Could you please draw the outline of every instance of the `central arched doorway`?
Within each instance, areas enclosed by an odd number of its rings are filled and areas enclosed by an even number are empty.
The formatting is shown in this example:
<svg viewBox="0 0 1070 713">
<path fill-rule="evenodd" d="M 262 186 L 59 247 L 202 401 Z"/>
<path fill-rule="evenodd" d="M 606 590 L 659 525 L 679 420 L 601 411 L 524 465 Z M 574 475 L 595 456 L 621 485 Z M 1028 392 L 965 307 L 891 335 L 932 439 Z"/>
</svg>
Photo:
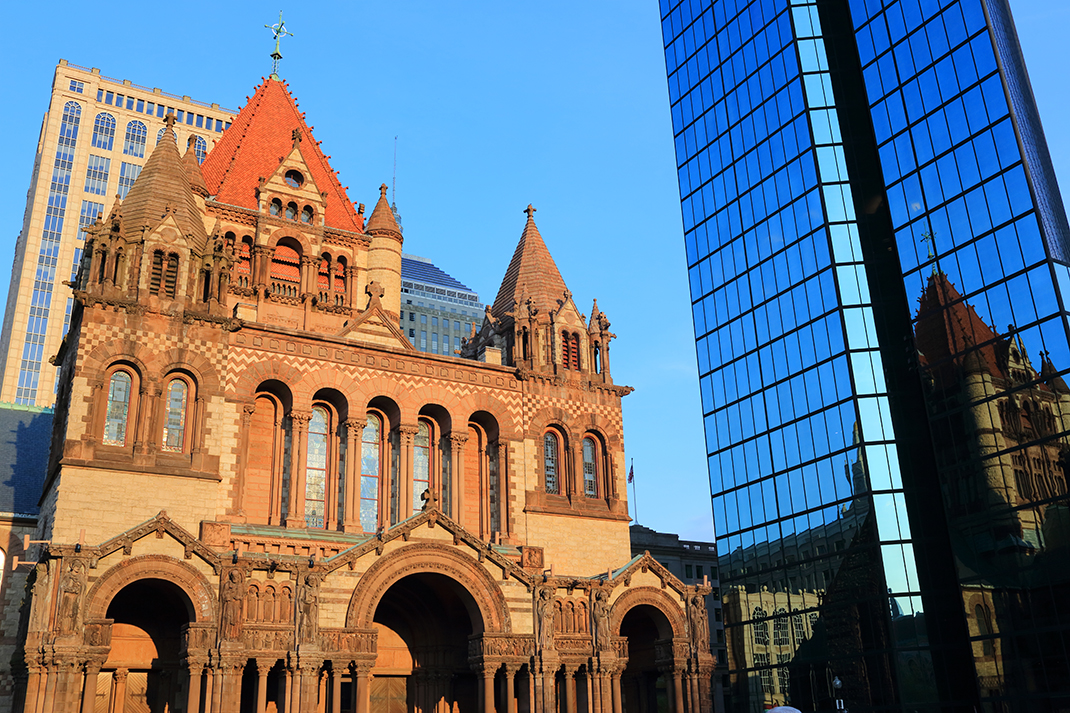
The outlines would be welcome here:
<svg viewBox="0 0 1070 713">
<path fill-rule="evenodd" d="M 110 652 L 97 679 L 96 710 L 146 711 L 154 713 L 184 709 L 187 698 L 186 688 L 187 680 L 182 662 L 182 629 L 195 619 L 194 608 L 188 596 L 177 584 L 161 579 L 141 579 L 124 586 L 108 604 L 106 617 L 113 620 Z"/>
<path fill-rule="evenodd" d="M 374 612 L 373 623 L 378 632 L 377 655 L 370 686 L 370 713 L 442 712 L 465 713 L 478 711 L 478 689 L 476 676 L 468 664 L 469 637 L 483 633 L 483 620 L 479 608 L 470 592 L 454 579 L 440 573 L 425 572 L 402 577 L 384 593 Z"/>
<path fill-rule="evenodd" d="M 657 607 L 647 604 L 640 604 L 631 608 L 621 620 L 620 635 L 628 638 L 628 662 L 622 676 L 622 692 L 625 710 L 636 713 L 668 713 L 673 710 L 673 694 L 671 674 L 664 672 L 671 660 L 673 629 L 666 615 Z"/>
</svg>

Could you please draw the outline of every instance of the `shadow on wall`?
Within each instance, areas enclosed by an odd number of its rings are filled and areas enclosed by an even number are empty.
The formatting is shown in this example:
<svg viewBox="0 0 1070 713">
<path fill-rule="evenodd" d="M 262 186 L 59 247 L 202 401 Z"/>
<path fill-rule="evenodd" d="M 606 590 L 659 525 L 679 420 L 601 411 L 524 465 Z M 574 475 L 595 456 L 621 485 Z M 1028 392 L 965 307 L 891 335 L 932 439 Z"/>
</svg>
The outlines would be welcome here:
<svg viewBox="0 0 1070 713">
<path fill-rule="evenodd" d="M 47 472 L 53 420 L 53 410 L 6 404 L 0 404 L 0 513 L 28 516 L 36 516 Z"/>
</svg>

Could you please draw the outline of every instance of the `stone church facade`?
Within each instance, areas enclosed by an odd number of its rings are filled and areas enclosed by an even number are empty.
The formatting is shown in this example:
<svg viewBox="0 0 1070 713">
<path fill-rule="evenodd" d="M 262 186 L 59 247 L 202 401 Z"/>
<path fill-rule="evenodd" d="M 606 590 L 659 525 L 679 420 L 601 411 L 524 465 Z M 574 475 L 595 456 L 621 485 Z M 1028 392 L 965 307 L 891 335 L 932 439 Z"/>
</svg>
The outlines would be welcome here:
<svg viewBox="0 0 1070 713">
<path fill-rule="evenodd" d="M 273 77 L 263 82 L 203 163 L 176 145 L 171 121 L 127 198 L 89 229 L 69 333 L 54 360 L 60 371 L 55 427 L 36 540 L 5 586 L 25 588 L 12 666 L 13 685 L 4 707 L 18 711 L 323 712 L 709 712 L 712 666 L 703 585 L 685 585 L 647 555 L 630 558 L 621 404 L 629 390 L 610 376 L 610 323 L 595 303 L 588 318 L 576 306 L 528 210 L 521 237 L 494 303 L 457 355 L 417 353 L 399 326 L 402 237 L 384 188 L 370 215 L 350 202 L 284 83 Z"/>
</svg>

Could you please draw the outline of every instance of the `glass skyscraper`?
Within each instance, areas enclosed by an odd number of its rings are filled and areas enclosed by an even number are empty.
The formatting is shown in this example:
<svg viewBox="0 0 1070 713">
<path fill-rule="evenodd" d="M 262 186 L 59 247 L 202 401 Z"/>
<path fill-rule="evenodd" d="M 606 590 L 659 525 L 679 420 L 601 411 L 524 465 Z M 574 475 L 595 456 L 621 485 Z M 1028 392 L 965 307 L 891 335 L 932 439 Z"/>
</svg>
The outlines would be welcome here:
<svg viewBox="0 0 1070 713">
<path fill-rule="evenodd" d="M 729 711 L 759 711 L 783 703 L 808 711 L 1060 711 L 1070 709 L 1070 404 L 1067 300 L 1070 296 L 1070 233 L 1006 0 L 660 0 L 681 196 L 728 648 L 725 692 Z"/>
</svg>

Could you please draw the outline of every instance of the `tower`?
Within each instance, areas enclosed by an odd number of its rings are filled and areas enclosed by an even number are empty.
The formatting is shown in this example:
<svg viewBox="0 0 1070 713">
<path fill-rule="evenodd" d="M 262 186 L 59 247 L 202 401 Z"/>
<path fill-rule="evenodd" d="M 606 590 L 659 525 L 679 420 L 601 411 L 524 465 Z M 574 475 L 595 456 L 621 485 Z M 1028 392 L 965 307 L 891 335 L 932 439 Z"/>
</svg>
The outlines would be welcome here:
<svg viewBox="0 0 1070 713">
<path fill-rule="evenodd" d="M 723 590 L 737 603 L 728 622 L 731 711 L 787 702 L 801 708 L 912 710 L 930 705 L 960 711 L 1064 698 L 1068 669 L 1041 685 L 1032 675 L 1045 657 L 1013 642 L 1066 628 L 1054 611 L 1035 602 L 1070 598 L 1070 581 L 1050 564 L 1065 557 L 1070 542 L 1059 533 L 1070 497 L 1064 485 L 1068 425 L 1057 417 L 1070 351 L 1064 312 L 1068 226 L 1006 1 L 960 0 L 937 4 L 815 0 L 680 3 L 662 0 L 661 7 L 715 520 Z M 844 477 L 846 464 L 859 464 L 864 478 Z"/>
</svg>

